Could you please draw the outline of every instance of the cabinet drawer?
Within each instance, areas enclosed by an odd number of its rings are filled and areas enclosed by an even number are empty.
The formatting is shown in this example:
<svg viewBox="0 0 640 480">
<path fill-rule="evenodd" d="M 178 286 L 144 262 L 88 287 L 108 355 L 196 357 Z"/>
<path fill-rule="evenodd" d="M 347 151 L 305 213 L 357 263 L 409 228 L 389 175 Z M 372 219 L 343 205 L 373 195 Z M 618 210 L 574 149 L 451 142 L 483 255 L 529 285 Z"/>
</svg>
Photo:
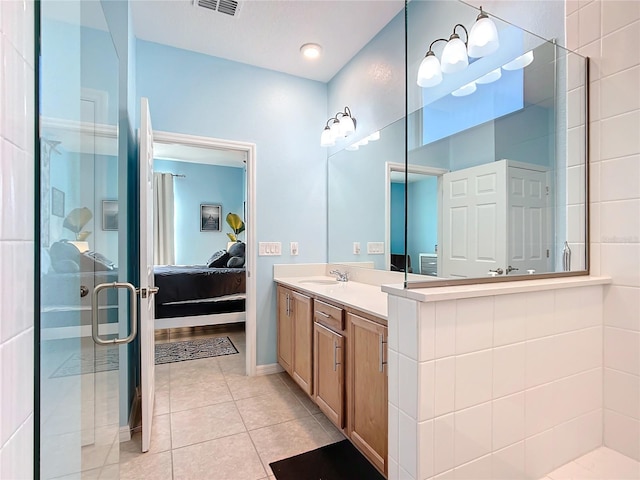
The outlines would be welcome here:
<svg viewBox="0 0 640 480">
<path fill-rule="evenodd" d="M 319 323 L 328 327 L 338 332 L 344 330 L 343 310 L 342 309 L 318 300 L 315 300 L 314 305 L 314 320 Z"/>
</svg>

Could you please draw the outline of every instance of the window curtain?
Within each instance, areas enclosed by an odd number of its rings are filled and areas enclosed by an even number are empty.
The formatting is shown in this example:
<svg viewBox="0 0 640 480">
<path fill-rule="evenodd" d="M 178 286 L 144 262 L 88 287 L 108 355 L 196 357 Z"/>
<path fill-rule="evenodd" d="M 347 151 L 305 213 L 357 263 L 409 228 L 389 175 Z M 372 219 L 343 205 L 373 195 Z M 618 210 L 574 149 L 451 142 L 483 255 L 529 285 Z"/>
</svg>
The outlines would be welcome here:
<svg viewBox="0 0 640 480">
<path fill-rule="evenodd" d="M 169 173 L 154 173 L 154 265 L 171 265 L 175 264 L 174 213 L 174 196 L 173 175 Z"/>
</svg>

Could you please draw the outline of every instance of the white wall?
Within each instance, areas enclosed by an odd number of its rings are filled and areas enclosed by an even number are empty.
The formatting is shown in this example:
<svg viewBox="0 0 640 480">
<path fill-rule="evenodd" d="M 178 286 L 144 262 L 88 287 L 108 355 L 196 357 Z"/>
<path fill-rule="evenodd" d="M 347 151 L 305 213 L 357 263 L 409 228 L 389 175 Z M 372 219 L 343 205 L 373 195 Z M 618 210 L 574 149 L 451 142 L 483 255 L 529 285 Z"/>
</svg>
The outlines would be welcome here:
<svg viewBox="0 0 640 480">
<path fill-rule="evenodd" d="M 640 459 L 640 96 L 640 1 L 595 0 L 591 2 L 568 1 L 566 8 L 567 47 L 591 58 L 591 125 L 590 163 L 591 171 L 591 272 L 610 275 L 614 282 L 605 290 L 604 319 L 604 444 L 636 459 Z"/>
<path fill-rule="evenodd" d="M 34 103 L 33 99 L 34 77 L 33 59 L 34 7 L 31 1 L 1 1 L 0 6 L 0 56 L 2 60 L 0 68 L 0 140 L 1 144 L 0 167 L 0 286 L 0 478 L 13 479 L 31 478 L 33 474 L 33 449 L 34 293 L 34 235 L 33 231 L 34 211 Z"/>
</svg>

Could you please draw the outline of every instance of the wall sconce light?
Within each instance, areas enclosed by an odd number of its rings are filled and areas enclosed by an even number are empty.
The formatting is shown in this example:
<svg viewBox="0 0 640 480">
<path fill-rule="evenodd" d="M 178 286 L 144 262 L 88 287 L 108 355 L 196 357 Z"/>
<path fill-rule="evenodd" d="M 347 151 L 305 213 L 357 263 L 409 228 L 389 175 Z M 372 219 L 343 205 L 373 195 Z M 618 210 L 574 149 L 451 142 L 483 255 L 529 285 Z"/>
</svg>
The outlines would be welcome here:
<svg viewBox="0 0 640 480">
<path fill-rule="evenodd" d="M 376 131 L 368 136 L 346 147 L 345 146 L 345 150 L 352 151 L 357 151 L 362 146 L 366 146 L 370 142 L 376 141 L 380 139 L 380 131 Z"/>
<path fill-rule="evenodd" d="M 335 116 L 327 120 L 325 127 L 321 135 L 320 144 L 323 147 L 334 146 L 337 139 L 347 137 L 353 134 L 356 129 L 356 120 L 352 115 L 349 107 L 345 106 L 344 111 L 336 113 Z"/>
<path fill-rule="evenodd" d="M 495 24 L 480 7 L 480 12 L 470 32 L 461 24 L 456 24 L 451 35 L 448 40 L 442 38 L 434 40 L 430 45 L 428 50 L 418 69 L 417 84 L 425 88 L 437 85 L 442 82 L 442 73 L 451 74 L 464 70 L 469 65 L 469 57 L 478 58 L 483 57 L 495 52 L 499 47 L 499 38 Z M 441 41 L 446 43 L 439 61 L 432 49 L 435 43 Z M 459 26 L 465 31 L 466 42 L 462 41 L 456 30 Z"/>
</svg>

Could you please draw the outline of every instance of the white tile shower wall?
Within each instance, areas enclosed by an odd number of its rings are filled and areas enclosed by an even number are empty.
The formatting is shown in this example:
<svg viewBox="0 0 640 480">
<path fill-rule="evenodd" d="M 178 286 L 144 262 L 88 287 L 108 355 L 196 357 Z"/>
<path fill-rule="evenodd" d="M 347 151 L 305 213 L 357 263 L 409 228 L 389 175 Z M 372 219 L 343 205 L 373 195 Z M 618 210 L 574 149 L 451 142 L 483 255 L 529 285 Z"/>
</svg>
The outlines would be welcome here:
<svg viewBox="0 0 640 480">
<path fill-rule="evenodd" d="M 612 276 L 612 285 L 604 289 L 604 445 L 640 461 L 640 221 L 640 135 L 640 51 L 637 47 L 640 42 L 640 2 L 621 0 L 596 0 L 592 2 L 575 1 L 567 2 L 567 25 L 575 25 L 574 29 L 567 28 L 567 42 L 575 47 L 579 53 L 590 57 L 591 90 L 590 95 L 591 123 L 590 169 L 591 173 L 591 273 Z"/>
<path fill-rule="evenodd" d="M 4 0 L 0 3 L 0 201 L 2 216 L 0 223 L 0 478 L 33 479 L 33 437 L 34 319 L 34 236 L 33 232 L 34 192 L 34 97 L 33 93 L 34 77 L 34 5 L 32 1 Z"/>
<path fill-rule="evenodd" d="M 389 332 L 417 327 L 413 337 L 425 339 L 421 331 L 426 328 L 432 332 L 437 346 L 441 339 L 447 348 L 436 348 L 433 355 L 415 358 L 416 346 L 411 342 L 397 342 L 390 333 L 389 356 L 392 367 L 389 371 L 390 431 L 398 435 L 399 449 L 392 445 L 389 451 L 390 464 L 409 479 L 452 478 L 517 478 L 538 479 L 554 469 L 602 444 L 603 324 L 603 286 L 589 286 L 542 292 L 524 293 L 426 303 L 390 296 L 390 303 L 399 302 L 403 307 L 390 311 Z M 615 377 L 616 388 L 624 388 L 625 378 Z M 633 408 L 630 401 L 619 407 L 628 413 Z M 514 320 L 513 326 L 507 320 L 511 314 Z M 399 382 L 393 376 L 399 376 L 407 381 Z"/>
</svg>

